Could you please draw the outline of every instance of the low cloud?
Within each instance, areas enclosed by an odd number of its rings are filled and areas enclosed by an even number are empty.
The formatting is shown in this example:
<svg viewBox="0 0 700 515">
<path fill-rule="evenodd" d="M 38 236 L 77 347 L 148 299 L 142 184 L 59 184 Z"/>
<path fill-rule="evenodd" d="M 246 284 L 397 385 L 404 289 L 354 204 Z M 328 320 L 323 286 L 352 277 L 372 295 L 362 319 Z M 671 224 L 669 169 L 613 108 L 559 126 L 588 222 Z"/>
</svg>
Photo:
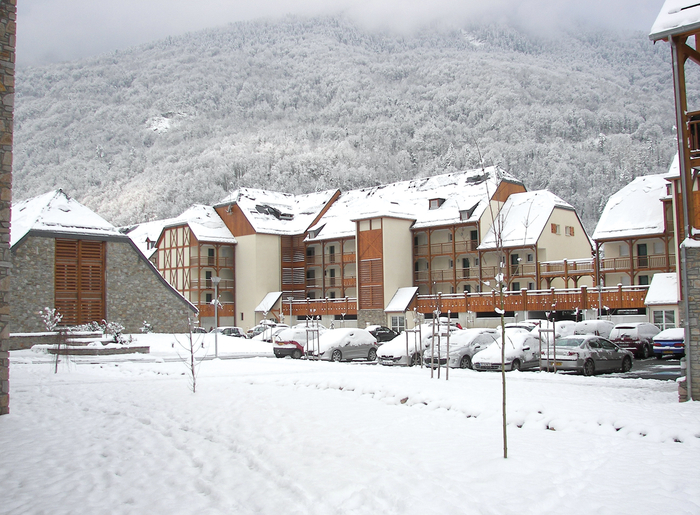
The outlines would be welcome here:
<svg viewBox="0 0 700 515">
<path fill-rule="evenodd" d="M 455 24 L 499 21 L 518 24 L 546 33 L 563 26 L 582 24 L 612 28 L 649 30 L 662 4 L 661 0 L 589 0 L 585 2 L 570 0 L 493 0 L 487 3 L 482 0 L 335 0 L 267 0 L 250 1 L 202 0 L 122 0 L 118 2 L 106 2 L 91 0 L 22 0 L 18 5 L 17 61 L 21 66 L 76 59 L 206 28 L 220 26 L 237 21 L 289 14 L 307 16 L 343 13 L 369 27 L 406 31 L 415 29 L 427 23 L 447 22 Z"/>
</svg>

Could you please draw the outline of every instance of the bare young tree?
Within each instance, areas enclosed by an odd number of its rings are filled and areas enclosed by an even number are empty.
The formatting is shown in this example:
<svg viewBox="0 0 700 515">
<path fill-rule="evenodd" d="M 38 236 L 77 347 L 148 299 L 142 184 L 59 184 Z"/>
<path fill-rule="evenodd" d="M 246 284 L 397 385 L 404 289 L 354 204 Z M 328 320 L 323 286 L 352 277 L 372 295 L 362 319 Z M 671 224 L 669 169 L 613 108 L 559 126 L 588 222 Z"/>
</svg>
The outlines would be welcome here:
<svg viewBox="0 0 700 515">
<path fill-rule="evenodd" d="M 187 368 L 189 383 L 189 387 L 193 393 L 196 393 L 197 379 L 201 360 L 197 360 L 196 355 L 197 351 L 201 349 L 202 345 L 199 338 L 195 337 L 192 329 L 194 325 L 194 320 L 188 317 L 188 332 L 185 337 L 185 342 L 180 341 L 176 336 L 175 340 L 183 352 L 182 354 L 177 350 L 178 355 Z"/>
</svg>

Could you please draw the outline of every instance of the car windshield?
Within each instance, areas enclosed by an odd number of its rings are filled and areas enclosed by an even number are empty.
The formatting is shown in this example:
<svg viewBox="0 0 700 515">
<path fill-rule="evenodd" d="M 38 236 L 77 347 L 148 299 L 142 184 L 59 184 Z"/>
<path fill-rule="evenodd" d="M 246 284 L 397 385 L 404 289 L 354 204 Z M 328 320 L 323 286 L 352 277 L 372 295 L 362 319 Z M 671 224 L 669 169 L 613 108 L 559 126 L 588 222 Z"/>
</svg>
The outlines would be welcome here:
<svg viewBox="0 0 700 515">
<path fill-rule="evenodd" d="M 636 337 L 637 329 L 634 327 L 616 327 L 613 331 L 618 338 L 632 338 Z"/>
<path fill-rule="evenodd" d="M 580 347 L 583 341 L 584 340 L 572 338 L 565 338 L 567 337 L 557 340 L 556 345 L 558 347 Z"/>
</svg>

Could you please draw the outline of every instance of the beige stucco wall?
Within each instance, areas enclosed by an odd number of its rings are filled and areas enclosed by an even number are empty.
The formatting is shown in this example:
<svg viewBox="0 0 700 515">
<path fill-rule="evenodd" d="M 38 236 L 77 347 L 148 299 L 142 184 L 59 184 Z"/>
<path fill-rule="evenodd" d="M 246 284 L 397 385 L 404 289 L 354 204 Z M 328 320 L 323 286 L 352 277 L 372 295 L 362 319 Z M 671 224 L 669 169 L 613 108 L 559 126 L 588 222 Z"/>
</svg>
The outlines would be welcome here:
<svg viewBox="0 0 700 515">
<path fill-rule="evenodd" d="M 413 238 L 410 228 L 413 222 L 408 220 L 384 218 L 382 222 L 383 234 L 383 264 L 384 286 L 384 298 L 386 306 L 391 300 L 399 287 L 409 287 L 413 285 L 413 258 L 412 254 L 413 246 Z"/>
<path fill-rule="evenodd" d="M 550 216 L 538 241 L 538 257 L 540 262 L 547 261 L 552 261 L 584 259 L 592 259 L 592 249 L 590 241 L 575 212 L 568 209 L 555 208 Z M 593 280 L 589 277 L 584 277 L 579 281 L 578 286 L 592 286 Z M 559 288 L 566 287 L 563 280 L 557 279 L 552 282 L 552 287 Z M 551 224 L 558 224 L 560 228 L 560 234 L 551 233 Z M 566 226 L 574 227 L 574 235 L 569 237 L 566 233 Z"/>
<path fill-rule="evenodd" d="M 278 235 L 255 234 L 237 237 L 236 257 L 236 325 L 248 329 L 254 326 L 262 315 L 256 316 L 254 310 L 263 299 L 267 293 L 281 290 L 281 240 Z"/>
</svg>

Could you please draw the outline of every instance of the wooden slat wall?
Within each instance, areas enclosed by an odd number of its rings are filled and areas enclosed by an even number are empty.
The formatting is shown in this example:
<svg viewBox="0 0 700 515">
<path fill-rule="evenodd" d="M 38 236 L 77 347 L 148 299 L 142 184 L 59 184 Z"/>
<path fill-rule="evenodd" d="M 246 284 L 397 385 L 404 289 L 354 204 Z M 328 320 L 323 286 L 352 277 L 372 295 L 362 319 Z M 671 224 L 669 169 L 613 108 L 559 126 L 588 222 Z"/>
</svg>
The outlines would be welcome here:
<svg viewBox="0 0 700 515">
<path fill-rule="evenodd" d="M 75 325 L 104 320 L 105 316 L 105 263 L 106 249 L 105 242 L 97 241 L 55 239 L 55 307 L 63 316 L 61 325 Z"/>
<path fill-rule="evenodd" d="M 383 244 L 382 229 L 357 231 L 358 239 L 358 303 L 360 309 L 384 309 L 383 288 Z"/>
</svg>

